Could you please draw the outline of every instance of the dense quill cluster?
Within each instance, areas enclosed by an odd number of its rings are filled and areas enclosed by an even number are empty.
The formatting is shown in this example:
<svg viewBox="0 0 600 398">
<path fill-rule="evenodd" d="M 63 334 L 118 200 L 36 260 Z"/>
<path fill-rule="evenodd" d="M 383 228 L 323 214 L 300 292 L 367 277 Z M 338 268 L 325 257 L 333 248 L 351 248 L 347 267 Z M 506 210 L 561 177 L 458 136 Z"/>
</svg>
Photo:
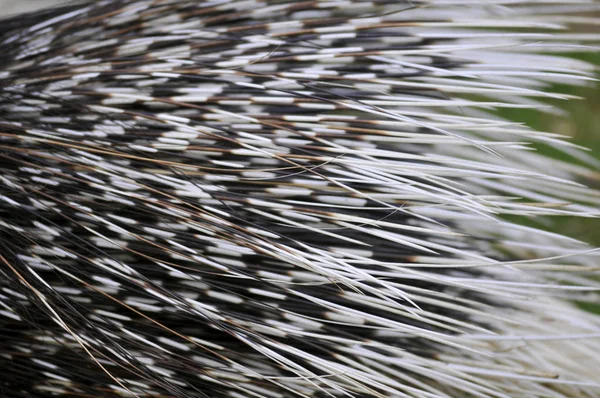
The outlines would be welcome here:
<svg viewBox="0 0 600 398">
<path fill-rule="evenodd" d="M 539 108 L 540 114 L 557 110 L 543 106 L 546 98 L 568 98 L 545 89 L 554 81 L 582 84 L 592 77 L 593 67 L 556 53 L 580 50 L 593 36 L 565 33 L 560 25 L 589 21 L 584 15 L 600 8 L 590 1 L 346 0 L 318 1 L 260 0 L 106 0 L 14 17 L 0 23 L 0 396 L 5 397 L 323 397 L 480 397 L 485 398 L 598 397 L 600 320 L 568 303 L 571 298 L 594 300 L 596 285 L 585 274 L 597 271 L 597 253 L 581 242 L 507 221 L 507 215 L 537 217 L 549 215 L 596 216 L 600 194 L 577 183 L 593 176 L 593 161 L 561 137 L 498 118 L 498 108 Z M 533 150 L 531 144 L 553 147 L 574 158 L 573 162 L 552 160 Z"/>
</svg>

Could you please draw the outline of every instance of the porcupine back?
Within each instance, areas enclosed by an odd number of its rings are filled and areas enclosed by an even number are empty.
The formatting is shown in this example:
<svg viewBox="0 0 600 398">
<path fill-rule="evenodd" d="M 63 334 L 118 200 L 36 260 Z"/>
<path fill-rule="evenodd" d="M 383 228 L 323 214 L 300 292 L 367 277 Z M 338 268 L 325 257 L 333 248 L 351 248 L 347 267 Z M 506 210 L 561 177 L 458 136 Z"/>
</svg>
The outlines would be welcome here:
<svg viewBox="0 0 600 398">
<path fill-rule="evenodd" d="M 99 1 L 14 17 L 0 23 L 0 387 L 4 397 L 82 396 L 203 397 L 600 397 L 596 374 L 600 361 L 593 348 L 600 333 L 600 321 L 570 304 L 572 298 L 595 300 L 597 284 L 585 276 L 596 269 L 597 255 L 581 242 L 507 221 L 506 216 L 596 216 L 600 193 L 578 183 L 594 176 L 594 161 L 560 137 L 496 117 L 499 108 L 539 108 L 540 117 L 559 110 L 542 106 L 548 98 L 568 98 L 547 89 L 552 82 L 586 83 L 593 75 L 592 66 L 560 55 L 588 36 L 565 33 L 560 24 L 590 21 L 579 14 L 598 10 L 598 3 L 582 1 L 414 1 L 130 1 Z M 532 150 L 532 144 L 553 147 L 574 158 L 572 162 L 554 160 Z"/>
</svg>

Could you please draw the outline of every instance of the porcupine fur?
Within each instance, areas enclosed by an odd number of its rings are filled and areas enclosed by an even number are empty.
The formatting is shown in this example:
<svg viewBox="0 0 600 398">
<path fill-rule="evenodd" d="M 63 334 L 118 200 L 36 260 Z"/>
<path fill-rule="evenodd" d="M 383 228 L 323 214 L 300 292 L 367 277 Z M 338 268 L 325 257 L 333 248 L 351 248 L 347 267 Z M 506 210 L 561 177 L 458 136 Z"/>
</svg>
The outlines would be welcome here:
<svg viewBox="0 0 600 398">
<path fill-rule="evenodd" d="M 588 1 L 359 1 L 205 1 L 117 0 L 78 4 L 9 18 L 0 23 L 0 395 L 4 397 L 404 397 L 599 397 L 600 359 L 597 352 L 600 323 L 597 317 L 576 308 L 570 300 L 595 300 L 597 253 L 581 242 L 506 220 L 508 216 L 593 216 L 598 213 L 599 193 L 580 184 L 595 175 L 593 159 L 556 135 L 499 118 L 499 108 L 538 108 L 540 117 L 558 110 L 542 106 L 548 98 L 569 98 L 549 91 L 550 82 L 584 83 L 594 75 L 591 65 L 567 57 L 587 35 L 570 35 L 563 26 L 590 21 L 599 4 Z M 574 161 L 559 161 L 532 150 L 531 144 L 559 149 Z"/>
</svg>

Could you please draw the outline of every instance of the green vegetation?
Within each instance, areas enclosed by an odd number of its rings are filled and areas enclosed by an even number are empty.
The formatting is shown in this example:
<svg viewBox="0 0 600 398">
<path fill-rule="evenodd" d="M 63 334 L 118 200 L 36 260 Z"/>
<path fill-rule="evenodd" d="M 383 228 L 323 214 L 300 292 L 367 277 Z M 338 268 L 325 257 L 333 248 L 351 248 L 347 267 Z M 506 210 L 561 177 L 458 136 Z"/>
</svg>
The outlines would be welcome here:
<svg viewBox="0 0 600 398">
<path fill-rule="evenodd" d="M 559 107 L 567 112 L 568 116 L 560 117 L 549 115 L 540 116 L 539 112 L 524 110 L 501 110 L 503 116 L 515 121 L 523 122 L 536 129 L 571 136 L 574 143 L 590 149 L 590 154 L 600 161 L 600 81 L 578 87 L 558 84 L 550 88 L 551 91 L 579 96 L 582 100 L 560 101 L 549 101 L 551 105 Z M 567 235 L 589 243 L 594 246 L 600 247 L 600 219 L 586 219 L 566 217 L 555 217 L 547 224 L 542 225 L 536 224 L 534 225 Z M 580 308 L 600 315 L 600 304 L 581 301 L 576 303 Z M 600 66 L 600 51 L 593 54 L 588 54 L 585 58 L 577 57 L 586 61 Z M 600 169 L 595 178 L 584 183 L 600 190 Z M 538 149 L 558 158 L 567 158 L 562 154 L 547 148 L 539 147 Z M 530 219 L 525 222 L 530 224 Z M 600 72 L 597 76 L 600 80 Z"/>
<path fill-rule="evenodd" d="M 572 137 L 572 142 L 590 149 L 590 154 L 600 161 L 600 82 L 591 82 L 585 86 L 574 87 L 562 84 L 557 84 L 550 87 L 549 91 L 583 97 L 579 100 L 561 101 L 562 100 L 546 101 L 551 105 L 558 107 L 566 111 L 568 115 L 564 117 L 549 115 L 540 116 L 539 112 L 534 110 L 506 109 L 500 111 L 501 115 L 512 120 L 526 123 L 537 130 L 566 135 Z M 569 217 L 555 217 L 548 224 L 540 225 L 536 223 L 536 226 L 562 233 L 600 247 L 600 219 L 576 219 Z M 575 57 L 600 66 L 600 51 L 581 57 Z M 561 159 L 573 161 L 563 154 L 551 149 L 543 147 L 537 147 L 538 150 Z M 594 178 L 582 183 L 600 189 L 600 169 Z"/>
</svg>

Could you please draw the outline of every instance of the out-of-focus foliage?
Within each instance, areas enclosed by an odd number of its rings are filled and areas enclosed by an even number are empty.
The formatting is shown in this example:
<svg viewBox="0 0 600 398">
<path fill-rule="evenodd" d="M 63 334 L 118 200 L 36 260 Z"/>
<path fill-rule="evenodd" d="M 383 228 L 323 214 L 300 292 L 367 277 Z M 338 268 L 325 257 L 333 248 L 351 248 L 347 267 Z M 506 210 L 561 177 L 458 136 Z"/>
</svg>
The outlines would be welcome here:
<svg viewBox="0 0 600 398">
<path fill-rule="evenodd" d="M 534 110 L 510 109 L 499 111 L 506 117 L 515 121 L 523 122 L 537 130 L 560 134 L 572 137 L 571 141 L 590 150 L 589 154 L 600 163 L 600 81 L 596 81 L 579 87 L 565 84 L 557 84 L 549 88 L 549 91 L 577 96 L 582 98 L 580 100 L 560 101 L 562 100 L 546 101 L 550 104 L 565 111 L 564 115 L 544 115 L 540 118 L 540 113 Z M 565 234 L 589 243 L 595 246 L 600 246 L 600 219 L 590 219 L 566 217 L 557 217 L 550 220 L 539 221 L 548 229 Z M 593 53 L 587 53 L 585 55 L 573 54 L 578 58 L 599 66 L 600 68 L 600 51 Z M 588 186 L 600 187 L 600 171 L 597 167 L 598 173 L 589 180 L 583 182 Z M 544 148 L 537 148 L 537 150 L 550 153 L 554 156 L 567 160 L 566 155 Z M 600 71 L 596 77 L 600 79 Z M 569 162 L 574 160 L 568 157 Z"/>
</svg>

